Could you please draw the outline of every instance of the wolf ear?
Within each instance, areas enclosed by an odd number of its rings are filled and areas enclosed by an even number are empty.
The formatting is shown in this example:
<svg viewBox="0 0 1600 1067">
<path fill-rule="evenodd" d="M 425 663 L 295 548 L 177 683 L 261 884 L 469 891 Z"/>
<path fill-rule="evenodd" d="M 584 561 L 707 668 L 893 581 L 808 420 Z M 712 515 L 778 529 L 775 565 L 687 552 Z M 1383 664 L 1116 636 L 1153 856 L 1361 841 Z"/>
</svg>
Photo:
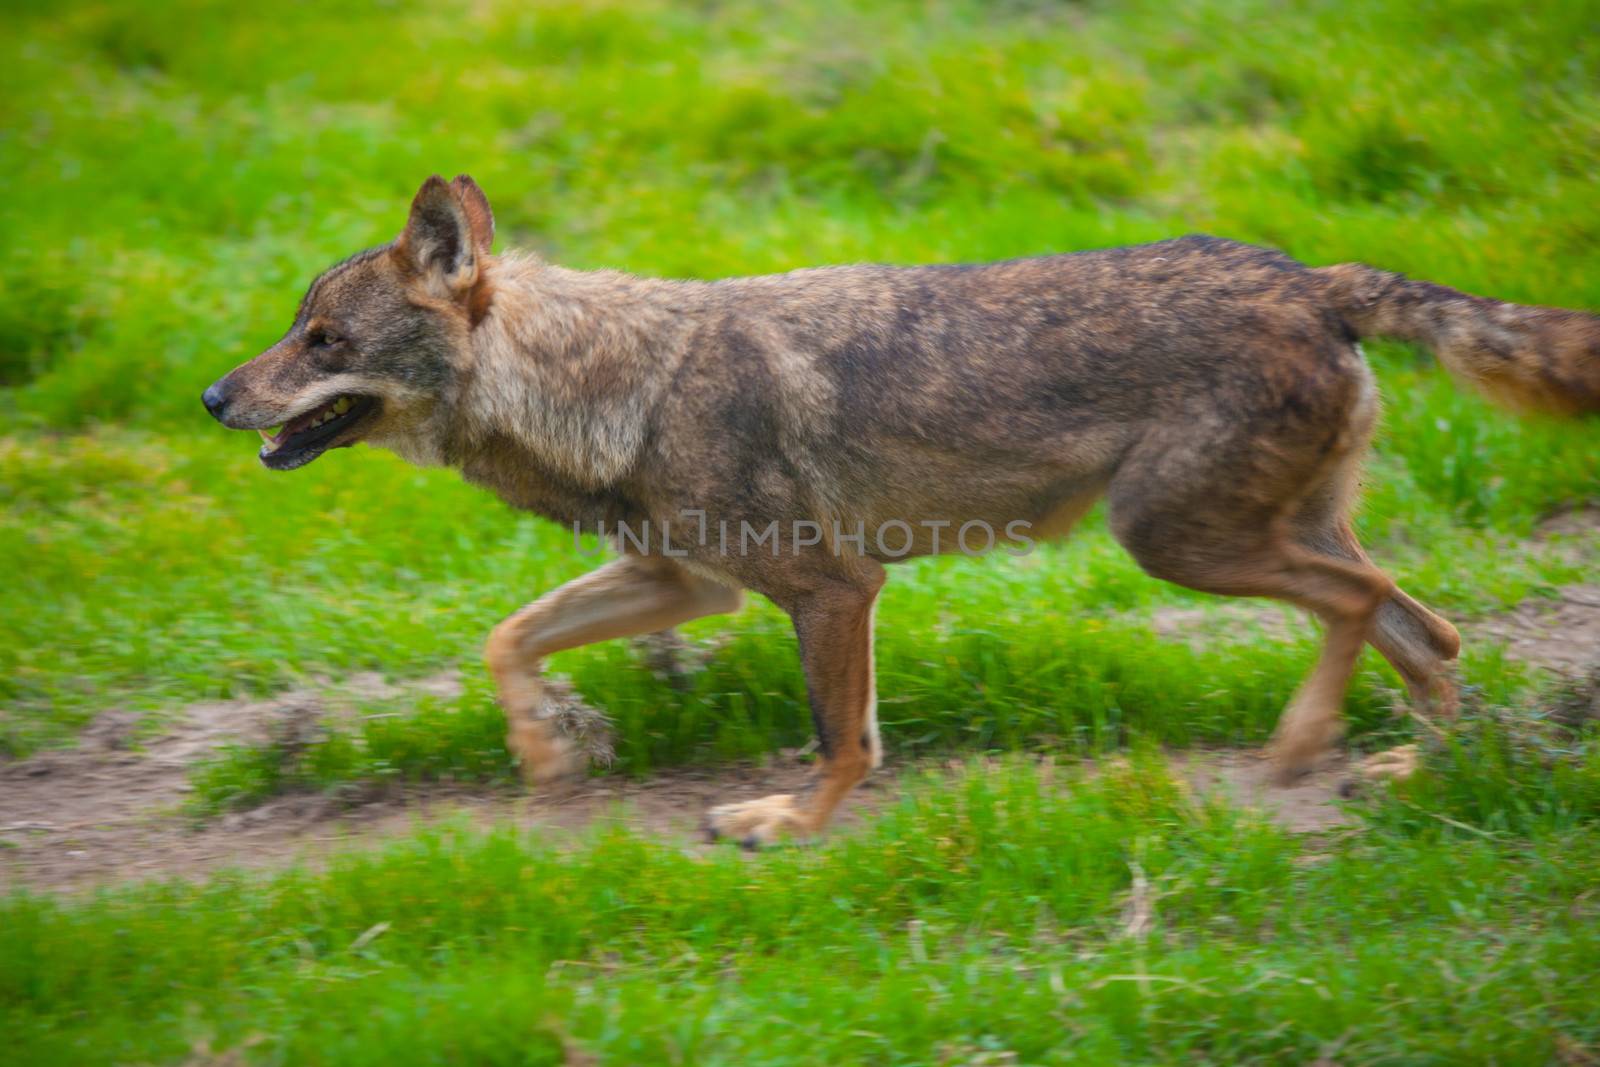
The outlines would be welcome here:
<svg viewBox="0 0 1600 1067">
<path fill-rule="evenodd" d="M 397 243 L 397 252 L 410 271 L 422 277 L 433 295 L 456 299 L 466 294 L 478 280 L 480 260 L 488 254 L 493 238 L 493 220 L 486 197 L 471 178 L 464 175 L 449 183 L 436 175 L 424 182 L 413 200 L 407 224 Z"/>
<path fill-rule="evenodd" d="M 488 199 L 476 182 L 468 175 L 463 174 L 457 176 L 449 185 L 457 193 L 467 217 L 474 250 L 479 257 L 488 256 L 494 236 L 494 220 Z"/>
</svg>

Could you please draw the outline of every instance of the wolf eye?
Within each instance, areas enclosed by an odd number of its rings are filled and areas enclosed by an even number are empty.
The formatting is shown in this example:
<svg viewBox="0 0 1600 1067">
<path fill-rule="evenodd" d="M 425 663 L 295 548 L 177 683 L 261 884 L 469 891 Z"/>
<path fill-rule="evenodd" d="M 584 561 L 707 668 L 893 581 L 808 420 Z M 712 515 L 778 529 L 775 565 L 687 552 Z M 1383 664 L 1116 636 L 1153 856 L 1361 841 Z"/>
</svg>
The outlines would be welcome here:
<svg viewBox="0 0 1600 1067">
<path fill-rule="evenodd" d="M 310 341 L 314 347 L 330 347 L 339 344 L 342 338 L 334 332 L 325 329 L 314 332 L 311 336 Z"/>
</svg>

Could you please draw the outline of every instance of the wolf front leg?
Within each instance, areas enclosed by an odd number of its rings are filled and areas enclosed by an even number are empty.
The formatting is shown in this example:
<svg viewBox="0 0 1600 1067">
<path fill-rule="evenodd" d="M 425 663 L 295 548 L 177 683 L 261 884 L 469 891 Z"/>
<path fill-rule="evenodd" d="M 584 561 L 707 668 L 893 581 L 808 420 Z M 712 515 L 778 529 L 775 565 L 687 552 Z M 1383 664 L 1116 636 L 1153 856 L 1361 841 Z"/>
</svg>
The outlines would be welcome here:
<svg viewBox="0 0 1600 1067">
<path fill-rule="evenodd" d="M 570 741 L 554 727 L 551 686 L 542 676 L 543 660 L 553 653 L 595 642 L 659 631 L 702 616 L 733 611 L 741 604 L 740 591 L 693 574 L 667 558 L 626 555 L 539 598 L 495 627 L 486 645 L 486 659 L 493 675 L 508 724 L 507 746 L 518 761 L 522 776 L 529 783 L 547 782 L 583 770 L 583 760 Z"/>
<path fill-rule="evenodd" d="M 752 801 L 719 806 L 708 811 L 706 827 L 709 837 L 734 839 L 753 849 L 786 835 L 809 836 L 822 830 L 843 798 L 882 761 L 876 719 L 873 662 L 873 621 L 876 598 L 885 578 L 882 566 L 870 561 L 856 561 L 856 572 L 848 579 L 831 579 L 824 585 L 778 603 L 790 613 L 796 630 L 822 759 L 815 778 L 802 795 L 776 794 Z"/>
</svg>

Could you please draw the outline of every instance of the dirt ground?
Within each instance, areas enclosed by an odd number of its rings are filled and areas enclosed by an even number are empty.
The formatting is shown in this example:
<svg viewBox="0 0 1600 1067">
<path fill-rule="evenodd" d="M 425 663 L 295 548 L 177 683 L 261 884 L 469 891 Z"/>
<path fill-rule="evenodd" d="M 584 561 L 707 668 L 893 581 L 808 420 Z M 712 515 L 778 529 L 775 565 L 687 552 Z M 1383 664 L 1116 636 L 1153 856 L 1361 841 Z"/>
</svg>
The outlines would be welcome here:
<svg viewBox="0 0 1600 1067">
<path fill-rule="evenodd" d="M 133 744 L 136 717 L 110 709 L 83 731 L 79 746 L 0 765 L 0 888 L 79 889 L 110 882 L 202 874 L 220 868 L 260 868 L 316 859 L 342 847 L 373 844 L 422 824 L 464 819 L 479 825 L 505 824 L 568 839 L 601 818 L 621 816 L 640 829 L 702 849 L 698 825 L 706 808 L 717 803 L 794 790 L 805 781 L 809 765 L 794 752 L 776 754 L 767 765 L 675 770 L 639 782 L 614 776 L 592 778 L 561 791 L 540 793 L 466 786 L 415 789 L 352 808 L 321 796 L 292 795 L 197 826 L 182 813 L 187 770 L 197 759 L 227 743 L 261 739 L 296 718 L 338 712 L 363 700 L 423 693 L 449 698 L 460 692 L 459 678 L 448 672 L 398 688 L 370 673 L 266 700 L 191 704 L 164 717 L 161 735 Z M 1600 659 L 1600 583 L 1563 587 L 1554 598 L 1531 599 L 1508 613 L 1462 625 L 1465 639 L 1504 642 L 1510 655 L 1562 675 L 1580 677 Z M 1349 818 L 1337 799 L 1344 768 L 1336 764 L 1292 788 L 1269 788 L 1261 761 L 1247 751 L 1174 753 L 1172 766 L 1199 792 L 1218 790 L 1300 832 L 1336 829 Z M 1218 618 L 1280 638 L 1309 625 L 1275 604 L 1230 603 L 1215 609 L 1170 609 L 1157 614 L 1154 627 L 1163 639 L 1199 642 L 1214 638 Z M 857 792 L 839 822 L 848 827 L 891 799 L 896 775 L 891 766 Z M 1590 510 L 1552 520 L 1539 535 L 1563 546 L 1566 534 L 1600 530 L 1600 512 Z"/>
<path fill-rule="evenodd" d="M 806 781 L 811 766 L 794 752 L 779 753 L 767 766 L 739 765 L 665 771 L 642 781 L 600 776 L 561 790 L 529 793 L 509 788 L 454 786 L 419 787 L 351 808 L 319 795 L 290 795 L 198 825 L 181 812 L 189 762 L 203 751 L 203 734 L 220 744 L 227 735 L 212 728 L 222 706 L 209 703 L 137 752 L 118 746 L 118 732 L 97 722 L 77 749 L 52 751 L 0 769 L 0 889 L 72 890 L 123 881 L 197 875 L 224 868 L 255 869 L 312 861 L 344 847 L 375 845 L 424 825 L 442 822 L 513 826 L 558 840 L 571 839 L 601 819 L 621 818 L 640 831 L 683 843 L 684 848 L 706 849 L 698 827 L 705 810 L 714 804 L 796 790 Z M 1337 799 L 1343 764 L 1334 764 L 1291 789 L 1269 787 L 1265 765 L 1253 753 L 1236 751 L 1174 753 L 1172 767 L 1203 793 L 1218 789 L 1299 831 L 1331 830 L 1348 820 Z M 892 800 L 901 766 L 888 766 L 854 794 L 835 826 L 846 829 Z M 303 695 L 270 702 L 238 702 L 232 722 L 258 725 L 306 707 Z"/>
<path fill-rule="evenodd" d="M 621 818 L 642 831 L 703 849 L 699 822 L 713 804 L 796 790 L 806 781 L 811 765 L 799 752 L 776 753 L 764 766 L 740 765 L 666 771 L 642 781 L 607 775 L 545 793 L 467 785 L 412 788 L 354 806 L 321 795 L 289 795 L 199 824 L 182 812 L 193 762 L 229 743 L 264 740 L 299 721 L 348 712 L 355 703 L 413 692 L 449 697 L 460 692 L 459 678 L 448 672 L 397 689 L 376 675 L 359 675 L 319 689 L 285 693 L 271 700 L 196 703 L 164 716 L 163 732 L 134 744 L 135 716 L 108 710 L 81 733 L 79 745 L 0 765 L 0 889 L 25 886 L 44 890 L 79 889 L 122 881 L 196 875 L 223 868 L 255 869 L 317 859 L 343 847 L 374 845 L 425 824 L 463 820 L 475 825 L 509 825 L 568 840 L 600 819 Z M 1336 798 L 1342 768 L 1336 764 L 1292 789 L 1268 788 L 1265 767 L 1251 752 L 1175 752 L 1172 765 L 1201 791 L 1219 789 L 1298 830 L 1319 831 L 1337 826 L 1347 819 Z M 892 799 L 901 767 L 889 766 L 858 790 L 839 818 L 840 828 L 855 824 Z"/>
</svg>

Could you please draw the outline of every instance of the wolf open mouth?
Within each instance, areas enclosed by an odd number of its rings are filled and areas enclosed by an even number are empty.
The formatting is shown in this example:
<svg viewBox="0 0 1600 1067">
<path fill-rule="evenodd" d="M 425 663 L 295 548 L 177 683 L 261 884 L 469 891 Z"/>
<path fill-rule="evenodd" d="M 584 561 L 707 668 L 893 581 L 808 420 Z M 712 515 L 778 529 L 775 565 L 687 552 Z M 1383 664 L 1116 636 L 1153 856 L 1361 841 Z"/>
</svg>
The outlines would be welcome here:
<svg viewBox="0 0 1600 1067">
<path fill-rule="evenodd" d="M 353 444 L 356 440 L 346 432 L 377 409 L 378 401 L 373 397 L 345 395 L 320 408 L 296 417 L 285 424 L 274 434 L 267 430 L 258 430 L 265 442 L 258 456 L 264 466 L 274 470 L 292 470 L 309 463 L 330 448 Z"/>
</svg>

